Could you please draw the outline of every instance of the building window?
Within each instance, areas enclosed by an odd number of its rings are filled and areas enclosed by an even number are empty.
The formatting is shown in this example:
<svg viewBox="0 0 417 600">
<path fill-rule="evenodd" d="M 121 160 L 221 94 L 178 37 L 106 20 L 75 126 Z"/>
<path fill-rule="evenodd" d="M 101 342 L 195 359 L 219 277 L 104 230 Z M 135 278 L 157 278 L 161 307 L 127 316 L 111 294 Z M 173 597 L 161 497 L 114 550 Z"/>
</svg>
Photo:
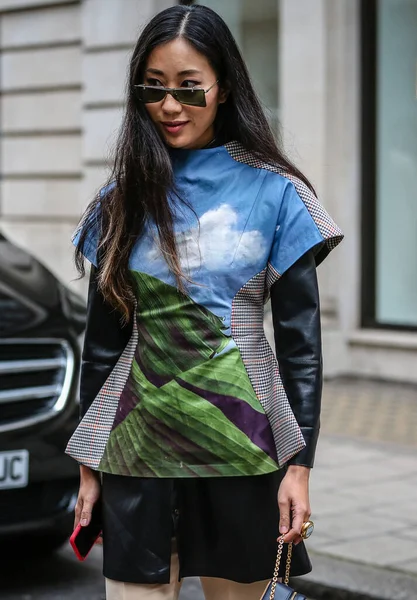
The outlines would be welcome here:
<svg viewBox="0 0 417 600">
<path fill-rule="evenodd" d="M 197 1 L 183 0 L 180 4 L 202 4 L 214 10 L 224 19 L 231 30 L 238 44 L 247 65 L 256 90 L 261 100 L 274 131 L 278 131 L 279 110 L 278 105 L 278 84 L 279 78 L 278 67 L 278 31 L 279 25 L 278 0 L 226 0 L 207 0 Z"/>
<path fill-rule="evenodd" d="M 363 325 L 412 329 L 417 328 L 417 83 L 417 0 L 368 0 L 362 3 L 362 28 L 363 142 L 363 243 L 364 257 L 362 278 L 363 290 Z"/>
</svg>

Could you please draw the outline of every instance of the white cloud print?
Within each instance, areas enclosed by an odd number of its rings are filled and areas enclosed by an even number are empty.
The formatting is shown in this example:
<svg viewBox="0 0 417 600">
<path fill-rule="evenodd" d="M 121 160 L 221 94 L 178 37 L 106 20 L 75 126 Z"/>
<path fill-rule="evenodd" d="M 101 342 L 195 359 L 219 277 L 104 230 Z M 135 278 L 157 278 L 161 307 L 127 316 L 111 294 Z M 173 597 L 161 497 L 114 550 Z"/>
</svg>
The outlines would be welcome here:
<svg viewBox="0 0 417 600">
<path fill-rule="evenodd" d="M 223 204 L 217 208 L 208 211 L 200 217 L 200 227 L 193 227 L 177 236 L 178 247 L 183 268 L 191 271 L 203 266 L 208 270 L 217 270 L 228 265 L 232 262 L 248 265 L 255 264 L 266 251 L 266 243 L 260 231 L 256 230 L 242 232 L 236 228 L 238 220 L 238 215 L 229 205 Z M 148 259 L 152 261 L 161 258 L 160 249 L 155 244 L 148 254 Z"/>
</svg>

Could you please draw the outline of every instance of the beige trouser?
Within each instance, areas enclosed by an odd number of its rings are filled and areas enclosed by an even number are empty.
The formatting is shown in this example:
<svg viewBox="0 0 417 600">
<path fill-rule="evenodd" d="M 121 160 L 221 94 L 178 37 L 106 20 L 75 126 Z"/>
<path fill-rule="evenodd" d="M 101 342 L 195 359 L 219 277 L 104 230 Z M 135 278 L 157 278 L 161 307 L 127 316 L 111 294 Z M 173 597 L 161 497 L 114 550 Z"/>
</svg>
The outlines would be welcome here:
<svg viewBox="0 0 417 600">
<path fill-rule="evenodd" d="M 106 579 L 106 600 L 177 600 L 179 595 L 181 584 L 178 580 L 179 565 L 178 556 L 176 553 L 172 555 L 171 564 L 170 584 L 137 584 L 127 583 Z M 267 585 L 267 581 L 259 582 L 248 584 L 244 584 L 218 578 L 201 577 L 201 582 L 206 600 L 259 600 Z"/>
</svg>

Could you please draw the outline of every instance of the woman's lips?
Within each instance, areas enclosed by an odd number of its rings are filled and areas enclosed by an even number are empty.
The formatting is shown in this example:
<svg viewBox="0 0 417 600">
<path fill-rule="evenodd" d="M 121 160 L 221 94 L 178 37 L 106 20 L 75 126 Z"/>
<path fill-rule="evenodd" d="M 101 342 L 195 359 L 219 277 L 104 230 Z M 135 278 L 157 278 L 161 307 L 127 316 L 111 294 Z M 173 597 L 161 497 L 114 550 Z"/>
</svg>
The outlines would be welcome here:
<svg viewBox="0 0 417 600">
<path fill-rule="evenodd" d="M 161 122 L 162 125 L 167 132 L 171 134 L 176 134 L 182 131 L 186 124 L 187 126 L 188 121 L 184 121 L 186 122 Z"/>
</svg>

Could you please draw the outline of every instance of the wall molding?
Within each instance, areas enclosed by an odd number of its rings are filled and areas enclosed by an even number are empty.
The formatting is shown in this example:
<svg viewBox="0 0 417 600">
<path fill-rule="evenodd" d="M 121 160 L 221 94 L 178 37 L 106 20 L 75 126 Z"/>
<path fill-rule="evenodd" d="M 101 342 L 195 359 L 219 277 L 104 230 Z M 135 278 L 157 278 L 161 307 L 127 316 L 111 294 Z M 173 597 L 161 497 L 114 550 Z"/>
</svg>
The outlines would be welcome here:
<svg viewBox="0 0 417 600">
<path fill-rule="evenodd" d="M 76 39 L 72 40 L 58 42 L 46 42 L 34 43 L 26 45 L 6 46 L 2 46 L 0 50 L 2 54 L 14 54 L 26 52 L 30 51 L 47 50 L 52 50 L 71 47 L 79 47 L 82 41 L 81 39 Z"/>
<path fill-rule="evenodd" d="M 38 181 L 67 180 L 79 180 L 83 179 L 83 172 L 62 172 L 50 173 L 46 172 L 36 173 L 27 173 L 9 174 L 2 174 L 1 181 Z"/>
<path fill-rule="evenodd" d="M 35 4 L 22 4 L 19 6 L 14 6 L 10 5 L 3 8 L 0 4 L 0 15 L 13 13 L 41 11 L 47 9 L 61 8 L 63 6 L 80 5 L 82 0 L 56 0 L 52 2 L 45 2 L 41 0 Z M 16 4 L 16 0 L 13 0 L 15 4 Z"/>
<path fill-rule="evenodd" d="M 43 86 L 39 87 L 33 86 L 34 87 L 16 88 L 10 88 L 6 90 L 0 90 L 0 96 L 12 95 L 41 94 L 46 93 L 65 92 L 82 91 L 82 84 L 62 84 L 64 85 Z"/>
<path fill-rule="evenodd" d="M 2 139 L 19 138 L 38 138 L 55 136 L 57 137 L 64 136 L 71 136 L 78 137 L 82 134 L 83 130 L 80 128 L 63 128 L 59 129 L 51 129 L 29 130 L 12 130 L 8 131 L 7 129 L 2 131 Z"/>
</svg>

